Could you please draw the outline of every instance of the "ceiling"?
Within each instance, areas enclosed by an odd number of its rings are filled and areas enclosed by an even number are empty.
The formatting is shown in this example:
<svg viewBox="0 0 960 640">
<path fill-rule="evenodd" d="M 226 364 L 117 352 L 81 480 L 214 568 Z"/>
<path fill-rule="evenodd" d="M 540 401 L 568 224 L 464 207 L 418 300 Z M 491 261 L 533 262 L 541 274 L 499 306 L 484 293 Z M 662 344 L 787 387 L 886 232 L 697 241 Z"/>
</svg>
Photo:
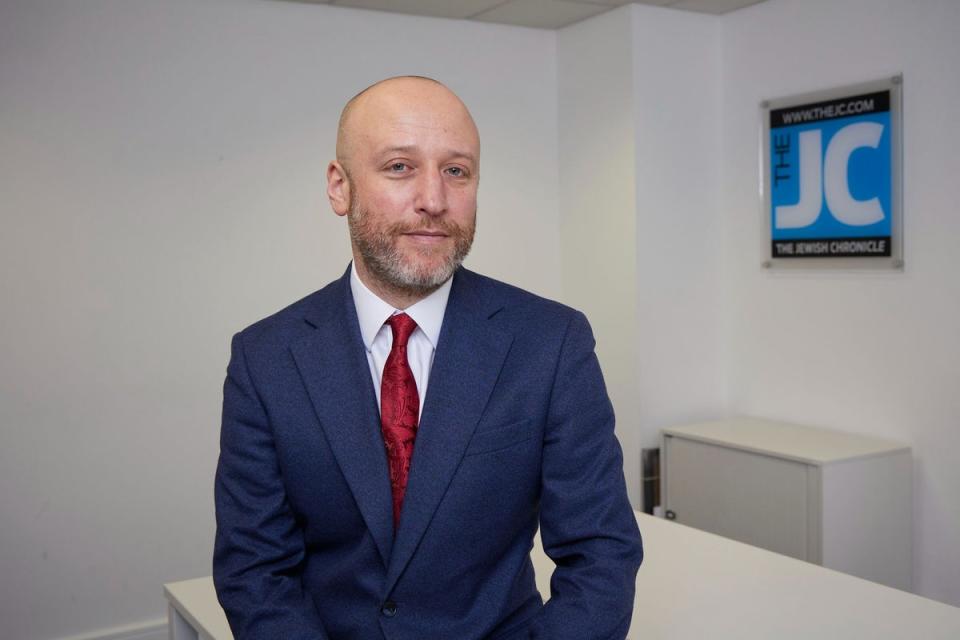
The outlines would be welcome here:
<svg viewBox="0 0 960 640">
<path fill-rule="evenodd" d="M 630 4 L 631 0 L 291 0 L 300 2 L 385 11 L 417 15 L 470 20 L 551 29 L 563 27 L 622 5 Z M 711 14 L 721 14 L 764 1 L 760 0 L 633 0 L 637 4 L 653 5 Z"/>
</svg>

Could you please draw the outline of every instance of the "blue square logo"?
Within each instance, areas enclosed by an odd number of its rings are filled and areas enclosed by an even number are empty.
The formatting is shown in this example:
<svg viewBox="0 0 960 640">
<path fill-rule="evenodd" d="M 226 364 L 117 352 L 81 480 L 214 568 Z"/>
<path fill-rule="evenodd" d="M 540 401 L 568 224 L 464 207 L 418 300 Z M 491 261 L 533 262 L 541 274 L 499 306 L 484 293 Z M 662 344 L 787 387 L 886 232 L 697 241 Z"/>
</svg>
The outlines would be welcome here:
<svg viewBox="0 0 960 640">
<path fill-rule="evenodd" d="M 777 109 L 770 111 L 769 154 L 771 237 L 773 258 L 891 256 L 892 207 L 892 171 L 890 91 L 882 91 L 821 102 Z"/>
</svg>

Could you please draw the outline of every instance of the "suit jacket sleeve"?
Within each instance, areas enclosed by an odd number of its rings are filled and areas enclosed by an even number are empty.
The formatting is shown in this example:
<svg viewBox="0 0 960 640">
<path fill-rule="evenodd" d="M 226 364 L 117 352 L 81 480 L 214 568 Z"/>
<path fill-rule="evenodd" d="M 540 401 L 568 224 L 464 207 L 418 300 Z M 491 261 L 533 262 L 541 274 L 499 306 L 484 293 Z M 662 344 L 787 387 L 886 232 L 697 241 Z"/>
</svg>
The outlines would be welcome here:
<svg viewBox="0 0 960 640">
<path fill-rule="evenodd" d="M 305 553 L 302 532 L 288 504 L 274 445 L 270 423 L 248 371 L 241 333 L 234 336 L 224 389 L 220 456 L 215 477 L 215 501 L 217 526 L 213 562 L 213 576 L 219 600 L 225 611 L 236 640 L 270 638 L 326 640 L 327 636 L 313 602 L 302 586 L 300 573 Z"/>
<path fill-rule="evenodd" d="M 568 326 L 555 376 L 542 455 L 542 486 L 540 528 L 545 553 L 557 564 L 551 580 L 551 597 L 531 628 L 532 637 L 553 640 L 623 640 L 629 628 L 633 609 L 636 573 L 643 557 L 641 540 L 635 517 L 628 500 L 623 473 L 621 448 L 614 434 L 614 416 L 594 350 L 595 341 L 586 318 L 578 311 Z"/>
</svg>

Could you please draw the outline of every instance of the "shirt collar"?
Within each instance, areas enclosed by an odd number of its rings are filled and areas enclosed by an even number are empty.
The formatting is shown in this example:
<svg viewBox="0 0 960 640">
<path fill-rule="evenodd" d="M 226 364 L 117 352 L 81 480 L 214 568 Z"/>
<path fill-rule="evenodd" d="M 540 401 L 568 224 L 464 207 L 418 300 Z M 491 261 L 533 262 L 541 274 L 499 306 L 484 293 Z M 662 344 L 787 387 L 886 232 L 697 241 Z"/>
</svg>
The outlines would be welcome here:
<svg viewBox="0 0 960 640">
<path fill-rule="evenodd" d="M 386 321 L 394 314 L 403 312 L 410 316 L 430 342 L 434 349 L 436 349 L 453 278 L 450 278 L 431 294 L 402 311 L 396 309 L 378 297 L 362 282 L 351 264 L 351 272 L 350 283 L 363 341 L 366 349 L 370 352 L 374 340 Z"/>
</svg>

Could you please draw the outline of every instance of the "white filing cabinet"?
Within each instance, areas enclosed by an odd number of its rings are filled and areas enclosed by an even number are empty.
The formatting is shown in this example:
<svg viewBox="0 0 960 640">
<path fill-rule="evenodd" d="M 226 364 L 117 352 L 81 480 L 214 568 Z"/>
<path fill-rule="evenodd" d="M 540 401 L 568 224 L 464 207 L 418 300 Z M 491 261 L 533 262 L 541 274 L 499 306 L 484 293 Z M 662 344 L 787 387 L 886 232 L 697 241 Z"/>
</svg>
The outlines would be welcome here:
<svg viewBox="0 0 960 640">
<path fill-rule="evenodd" d="M 687 525 L 904 590 L 911 590 L 911 451 L 906 445 L 870 437 L 746 417 L 663 429 L 661 455 L 662 504 L 667 517 Z"/>
</svg>

